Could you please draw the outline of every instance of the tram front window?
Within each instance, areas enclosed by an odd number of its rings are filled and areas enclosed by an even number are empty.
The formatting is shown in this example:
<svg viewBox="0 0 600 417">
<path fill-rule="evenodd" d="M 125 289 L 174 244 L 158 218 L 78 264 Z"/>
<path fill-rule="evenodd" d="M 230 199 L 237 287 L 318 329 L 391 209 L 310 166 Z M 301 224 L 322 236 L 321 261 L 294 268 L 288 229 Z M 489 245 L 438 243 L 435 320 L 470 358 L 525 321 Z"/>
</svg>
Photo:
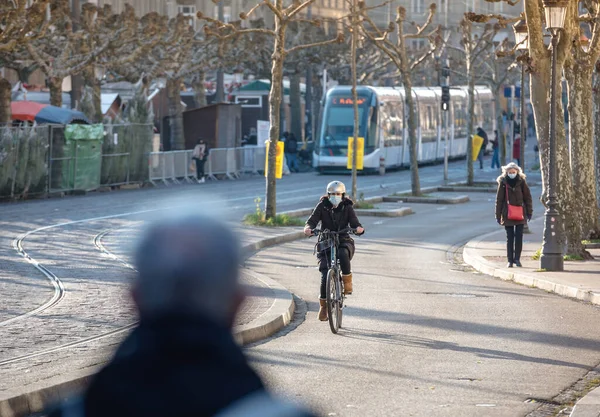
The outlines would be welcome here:
<svg viewBox="0 0 600 417">
<path fill-rule="evenodd" d="M 321 136 L 321 144 L 320 142 L 321 155 L 338 156 L 347 156 L 348 138 L 353 136 L 354 132 L 354 111 L 352 106 L 330 106 L 327 110 L 324 133 Z M 364 118 L 365 108 L 359 106 L 359 128 L 358 137 L 365 137 Z"/>
</svg>

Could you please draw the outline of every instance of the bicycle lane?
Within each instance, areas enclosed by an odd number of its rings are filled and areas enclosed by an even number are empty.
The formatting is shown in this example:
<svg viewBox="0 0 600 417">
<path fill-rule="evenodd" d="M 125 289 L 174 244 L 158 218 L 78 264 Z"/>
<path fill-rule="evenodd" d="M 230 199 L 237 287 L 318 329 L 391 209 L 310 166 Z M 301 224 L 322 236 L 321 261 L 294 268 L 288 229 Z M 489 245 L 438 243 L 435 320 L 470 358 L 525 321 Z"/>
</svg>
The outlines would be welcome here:
<svg viewBox="0 0 600 417">
<path fill-rule="evenodd" d="M 316 321 L 319 276 L 312 252 L 312 242 L 299 241 L 263 251 L 247 262 L 250 269 L 269 276 L 306 301 L 308 313 L 304 322 L 294 324 L 295 330 L 252 346 L 247 351 L 254 365 L 265 377 L 273 389 L 298 401 L 306 402 L 324 415 L 349 416 L 482 416 L 522 416 L 535 410 L 541 399 L 549 399 L 580 378 L 600 361 L 600 310 L 589 305 L 483 275 L 464 265 L 452 263 L 456 246 L 493 229 L 493 196 L 471 193 L 471 203 L 453 206 L 410 205 L 417 214 L 399 219 L 361 219 L 367 228 L 367 235 L 357 239 L 357 249 L 353 265 L 355 293 L 347 299 L 343 328 L 337 336 L 330 332 L 328 324 Z"/>
</svg>

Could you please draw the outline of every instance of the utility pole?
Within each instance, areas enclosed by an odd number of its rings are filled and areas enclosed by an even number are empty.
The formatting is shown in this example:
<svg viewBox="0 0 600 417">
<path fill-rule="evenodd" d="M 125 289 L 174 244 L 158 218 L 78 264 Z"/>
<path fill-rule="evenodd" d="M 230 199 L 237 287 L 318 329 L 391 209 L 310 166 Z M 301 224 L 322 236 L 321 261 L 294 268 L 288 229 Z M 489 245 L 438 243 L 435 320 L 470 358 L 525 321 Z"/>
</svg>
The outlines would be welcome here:
<svg viewBox="0 0 600 417">
<path fill-rule="evenodd" d="M 351 62 L 352 84 L 352 96 L 354 112 L 353 144 L 351 165 L 352 169 L 352 198 L 357 202 L 357 160 L 359 121 L 358 97 L 357 92 L 357 62 L 358 32 L 358 0 L 353 0 L 351 12 L 351 26 L 352 30 L 351 49 Z"/>
<path fill-rule="evenodd" d="M 312 68 L 309 62 L 306 74 L 305 91 L 305 137 L 310 136 L 313 141 L 315 140 L 314 136 L 313 123 L 313 109 L 312 96 L 313 74 Z M 307 20 L 311 21 L 312 17 L 312 4 L 310 4 L 307 9 Z"/>
<path fill-rule="evenodd" d="M 216 95 L 215 100 L 218 104 L 224 102 L 224 73 L 219 62 L 219 68 L 217 72 Z M 224 21 L 224 0 L 220 0 L 218 4 L 218 20 L 222 22 Z"/>
<path fill-rule="evenodd" d="M 77 108 L 77 106 L 81 99 L 81 90 L 83 86 L 83 80 L 81 75 L 75 74 L 71 74 L 71 90 L 70 94 L 71 100 L 71 108 L 73 109 Z M 73 30 L 74 32 L 80 29 L 80 19 L 81 11 L 80 0 L 71 0 L 71 13 L 73 24 Z"/>
</svg>

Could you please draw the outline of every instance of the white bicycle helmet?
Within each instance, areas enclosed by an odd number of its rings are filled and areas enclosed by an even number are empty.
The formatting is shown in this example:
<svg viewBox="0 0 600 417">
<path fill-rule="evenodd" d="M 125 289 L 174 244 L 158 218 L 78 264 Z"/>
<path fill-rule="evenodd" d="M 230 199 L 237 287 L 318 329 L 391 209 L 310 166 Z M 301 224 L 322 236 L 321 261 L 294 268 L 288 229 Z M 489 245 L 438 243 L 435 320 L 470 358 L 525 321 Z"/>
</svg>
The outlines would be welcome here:
<svg viewBox="0 0 600 417">
<path fill-rule="evenodd" d="M 346 187 L 345 186 L 342 182 L 338 181 L 331 181 L 327 186 L 327 194 L 337 193 L 341 192 L 345 196 L 346 191 Z"/>
</svg>

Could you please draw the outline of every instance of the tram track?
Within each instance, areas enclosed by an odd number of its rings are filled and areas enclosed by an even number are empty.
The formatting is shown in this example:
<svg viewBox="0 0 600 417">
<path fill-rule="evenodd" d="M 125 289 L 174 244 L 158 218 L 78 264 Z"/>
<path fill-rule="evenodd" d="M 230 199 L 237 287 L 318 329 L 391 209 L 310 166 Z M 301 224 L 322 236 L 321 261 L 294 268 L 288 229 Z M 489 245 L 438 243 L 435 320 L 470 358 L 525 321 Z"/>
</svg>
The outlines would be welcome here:
<svg viewBox="0 0 600 417">
<path fill-rule="evenodd" d="M 4 320 L 0 322 L 0 327 L 6 326 L 17 321 L 39 314 L 51 308 L 61 302 L 65 296 L 66 292 L 63 282 L 54 273 L 30 256 L 23 248 L 23 241 L 29 236 L 45 228 L 39 228 L 21 235 L 13 240 L 12 245 L 14 250 L 28 262 L 31 264 L 47 278 L 53 286 L 54 292 L 52 296 L 48 301 L 36 308 L 23 314 Z"/>
<path fill-rule="evenodd" d="M 69 225 L 76 223 L 92 222 L 99 219 L 85 219 L 87 220 L 52 225 L 32 230 L 15 238 L 12 243 L 13 249 L 29 263 L 42 273 L 53 285 L 54 293 L 48 301 L 36 308 L 24 314 L 0 322 L 0 327 L 8 325 L 20 320 L 35 316 L 47 311 L 56 306 L 64 299 L 67 293 L 63 281 L 51 270 L 36 259 L 24 247 L 25 239 L 39 232 L 53 228 Z M 33 352 L 12 357 L 7 359 L 0 360 L 0 367 L 32 359 L 43 357 L 53 353 L 84 345 L 129 331 L 139 323 L 135 321 L 98 334 Z M 106 229 L 94 235 L 92 241 L 95 248 L 101 253 L 131 270 L 136 271 L 133 266 L 108 250 L 102 242 L 103 238 L 111 232 L 132 226 L 128 225 L 124 227 L 117 227 Z M 106 218 L 124 217 L 128 215 L 138 214 L 137 212 L 124 214 L 117 216 L 107 216 Z"/>
</svg>

